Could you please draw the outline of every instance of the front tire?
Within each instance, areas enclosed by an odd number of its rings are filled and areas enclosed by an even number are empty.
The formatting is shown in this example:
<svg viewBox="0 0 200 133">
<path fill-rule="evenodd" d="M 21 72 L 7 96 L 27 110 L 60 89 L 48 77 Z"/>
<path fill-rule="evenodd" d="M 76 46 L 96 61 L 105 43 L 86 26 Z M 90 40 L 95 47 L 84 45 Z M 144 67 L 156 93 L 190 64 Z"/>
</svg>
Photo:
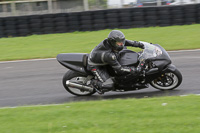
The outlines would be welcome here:
<svg viewBox="0 0 200 133">
<path fill-rule="evenodd" d="M 163 91 L 168 90 L 172 90 L 178 87 L 182 82 L 182 75 L 178 69 L 174 69 L 176 70 L 174 71 L 169 70 L 168 72 L 161 74 L 161 76 L 156 79 L 155 78 L 152 82 L 151 80 L 151 84 L 150 82 L 151 86 L 155 88 Z"/>
<path fill-rule="evenodd" d="M 77 96 L 89 96 L 95 93 L 95 90 L 91 92 L 86 91 L 82 91 L 78 89 L 70 87 L 67 87 L 66 82 L 68 80 L 72 81 L 73 82 L 81 84 L 82 83 L 87 79 L 87 76 L 83 75 L 81 75 L 81 74 L 71 70 L 70 70 L 68 71 L 67 71 L 63 77 L 63 80 L 62 80 L 64 88 L 70 93 Z"/>
</svg>

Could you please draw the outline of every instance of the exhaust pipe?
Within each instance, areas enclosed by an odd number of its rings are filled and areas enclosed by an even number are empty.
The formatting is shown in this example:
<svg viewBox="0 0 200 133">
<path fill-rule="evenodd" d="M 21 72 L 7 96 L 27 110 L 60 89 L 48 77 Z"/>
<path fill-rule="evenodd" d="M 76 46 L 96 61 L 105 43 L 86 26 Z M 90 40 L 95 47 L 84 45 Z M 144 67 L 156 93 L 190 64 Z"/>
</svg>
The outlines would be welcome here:
<svg viewBox="0 0 200 133">
<path fill-rule="evenodd" d="M 93 92 L 93 88 L 92 88 L 88 86 L 83 85 L 76 83 L 70 82 L 68 79 L 66 82 L 67 87 L 71 87 L 81 90 L 86 91 Z"/>
</svg>

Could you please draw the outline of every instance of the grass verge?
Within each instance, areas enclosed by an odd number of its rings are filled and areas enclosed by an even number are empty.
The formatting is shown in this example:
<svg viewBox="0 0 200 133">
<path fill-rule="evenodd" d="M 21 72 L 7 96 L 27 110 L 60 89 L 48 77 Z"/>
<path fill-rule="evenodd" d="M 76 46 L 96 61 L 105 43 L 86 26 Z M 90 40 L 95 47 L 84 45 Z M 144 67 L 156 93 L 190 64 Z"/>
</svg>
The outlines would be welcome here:
<svg viewBox="0 0 200 133">
<path fill-rule="evenodd" d="M 101 30 L 103 31 L 81 32 L 68 33 L 58 34 L 38 35 L 34 35 L 26 37 L 4 38 L 0 38 L 0 61 L 11 60 L 26 59 L 41 58 L 45 58 L 56 57 L 57 54 L 62 53 L 70 53 L 75 52 L 88 53 L 108 35 L 111 30 Z M 169 50 L 188 49 L 195 49 L 200 48 L 200 36 L 199 38 L 200 32 L 200 24 L 196 24 L 192 25 L 177 26 L 163 27 L 156 27 L 142 28 L 122 29 L 127 39 L 131 40 L 144 41 L 161 44 L 165 49 Z"/>
<path fill-rule="evenodd" d="M 181 97 L 176 96 L 172 97 L 153 98 L 139 99 L 125 99 L 121 100 L 119 99 L 111 100 L 69 103 L 63 105 L 53 106 L 54 105 L 35 107 L 24 107 L 12 108 L 0 109 L 0 132 L 5 133 L 12 133 L 10 132 L 19 133 L 87 133 L 190 133 L 199 133 L 200 129 L 199 122 L 200 124 L 200 115 L 199 111 L 200 107 L 200 97 L 192 95 L 191 96 Z"/>
</svg>

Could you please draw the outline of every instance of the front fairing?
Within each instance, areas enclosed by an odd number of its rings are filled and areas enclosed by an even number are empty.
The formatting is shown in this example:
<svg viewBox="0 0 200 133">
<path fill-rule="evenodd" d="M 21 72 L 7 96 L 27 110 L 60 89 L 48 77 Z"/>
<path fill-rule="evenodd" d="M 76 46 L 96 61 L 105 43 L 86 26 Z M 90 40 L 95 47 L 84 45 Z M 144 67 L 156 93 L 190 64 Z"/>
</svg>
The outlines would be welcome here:
<svg viewBox="0 0 200 133">
<path fill-rule="evenodd" d="M 144 44 L 145 48 L 141 54 L 140 53 L 139 59 L 140 61 L 144 61 L 148 60 L 152 62 L 159 70 L 161 70 L 168 65 L 171 64 L 171 60 L 170 57 L 165 49 L 160 46 L 161 45 L 156 44 L 152 44 L 145 42 L 141 42 Z"/>
<path fill-rule="evenodd" d="M 162 55 L 162 50 L 158 47 L 152 44 L 145 42 L 141 42 L 144 44 L 144 48 L 142 53 L 140 54 L 139 59 L 140 61 L 149 59 L 153 59 L 161 55 Z"/>
<path fill-rule="evenodd" d="M 157 44 L 153 44 L 158 47 L 162 50 L 162 55 L 157 57 L 157 59 L 153 61 L 154 64 L 159 67 L 160 70 L 164 69 L 166 66 L 172 63 L 171 59 L 169 55 L 166 50 L 159 45 Z"/>
</svg>

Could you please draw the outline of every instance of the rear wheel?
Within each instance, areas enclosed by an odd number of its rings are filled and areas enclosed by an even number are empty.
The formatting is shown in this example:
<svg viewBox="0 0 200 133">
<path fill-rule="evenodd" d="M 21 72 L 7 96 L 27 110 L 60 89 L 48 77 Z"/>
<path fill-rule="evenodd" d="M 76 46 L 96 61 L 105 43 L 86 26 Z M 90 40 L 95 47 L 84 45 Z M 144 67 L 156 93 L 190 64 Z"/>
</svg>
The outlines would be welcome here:
<svg viewBox="0 0 200 133">
<path fill-rule="evenodd" d="M 67 87 L 66 82 L 67 80 L 71 80 L 69 81 L 80 84 L 89 84 L 90 80 L 87 79 L 87 76 L 83 75 L 80 74 L 74 71 L 70 70 L 68 72 L 67 71 L 63 77 L 63 82 L 62 80 L 64 88 L 70 93 L 74 95 L 81 96 L 89 96 L 95 93 L 96 92 L 95 90 L 91 92 L 86 91 L 82 91 L 76 88 L 71 87 Z"/>
<path fill-rule="evenodd" d="M 176 88 L 181 84 L 182 80 L 182 76 L 179 70 L 177 69 L 174 71 L 169 71 L 161 75 L 161 76 L 154 80 L 150 83 L 152 87 L 153 87 L 160 90 L 172 90 Z"/>
</svg>

